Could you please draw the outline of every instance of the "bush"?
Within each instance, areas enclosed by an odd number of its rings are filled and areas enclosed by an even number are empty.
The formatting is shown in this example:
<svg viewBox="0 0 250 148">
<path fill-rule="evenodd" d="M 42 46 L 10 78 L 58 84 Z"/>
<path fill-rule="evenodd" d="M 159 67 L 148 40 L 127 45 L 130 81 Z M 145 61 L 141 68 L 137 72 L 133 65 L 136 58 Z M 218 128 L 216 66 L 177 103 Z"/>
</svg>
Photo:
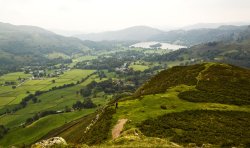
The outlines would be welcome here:
<svg viewBox="0 0 250 148">
<path fill-rule="evenodd" d="M 138 127 L 144 135 L 152 137 L 156 137 L 163 138 L 171 137 L 174 142 L 185 144 L 191 143 L 195 143 L 201 145 L 205 143 L 209 143 L 217 145 L 223 145 L 238 146 L 242 144 L 246 146 L 250 143 L 250 125 L 249 127 L 250 119 L 250 113 L 246 112 L 236 111 L 223 111 L 201 110 L 194 110 L 192 111 L 187 111 L 175 113 L 167 114 L 159 117 L 155 119 L 149 119 L 142 122 Z"/>
<path fill-rule="evenodd" d="M 167 109 L 166 105 L 162 105 L 160 106 L 162 110 L 163 109 L 166 110 Z"/>
<path fill-rule="evenodd" d="M 4 125 L 0 125 L 0 140 L 6 133 L 7 135 L 8 130 Z"/>
</svg>

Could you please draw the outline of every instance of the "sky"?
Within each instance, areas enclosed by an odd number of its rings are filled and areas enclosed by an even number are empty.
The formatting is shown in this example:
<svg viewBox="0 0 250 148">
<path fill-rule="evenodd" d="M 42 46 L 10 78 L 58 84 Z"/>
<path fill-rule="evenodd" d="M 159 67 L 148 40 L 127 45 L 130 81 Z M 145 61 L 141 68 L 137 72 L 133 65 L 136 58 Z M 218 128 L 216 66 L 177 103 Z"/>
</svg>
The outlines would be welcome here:
<svg viewBox="0 0 250 148">
<path fill-rule="evenodd" d="M 214 23 L 237 22 L 250 22 L 250 0 L 0 0 L 0 22 L 10 23 L 17 25 L 32 25 L 54 30 L 75 31 L 79 31 L 88 33 L 93 32 L 99 32 L 109 30 L 116 30 L 132 26 L 142 25 L 160 28 L 176 28 L 190 25 L 198 23 Z"/>
</svg>

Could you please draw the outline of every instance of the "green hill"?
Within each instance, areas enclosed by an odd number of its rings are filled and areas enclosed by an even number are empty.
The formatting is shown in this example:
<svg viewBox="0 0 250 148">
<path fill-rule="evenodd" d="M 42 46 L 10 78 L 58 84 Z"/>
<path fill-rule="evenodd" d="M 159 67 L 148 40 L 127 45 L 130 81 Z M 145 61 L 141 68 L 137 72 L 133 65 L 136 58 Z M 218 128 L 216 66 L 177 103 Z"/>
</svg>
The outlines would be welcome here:
<svg viewBox="0 0 250 148">
<path fill-rule="evenodd" d="M 70 56 L 74 53 L 84 52 L 89 49 L 83 44 L 83 42 L 78 39 L 69 37 L 64 37 L 53 33 L 48 31 L 41 28 L 30 26 L 17 26 L 5 23 L 0 23 L 0 70 L 1 68 L 0 74 L 5 72 L 17 70 L 19 68 L 25 65 L 41 65 L 45 63 L 51 63 L 51 62 L 55 63 L 57 61 L 48 59 L 49 54 L 55 53 L 59 53 L 62 55 L 66 55 Z"/>
<path fill-rule="evenodd" d="M 95 112 L 94 114 L 84 117 L 78 121 L 72 122 L 65 125 L 52 131 L 43 138 L 45 139 L 52 137 L 59 136 L 64 138 L 71 145 L 83 146 L 83 144 L 94 145 L 105 147 L 144 147 L 155 146 L 176 147 L 197 146 L 228 147 L 237 146 L 248 147 L 250 143 L 249 139 L 250 105 L 250 70 L 226 64 L 212 63 L 205 63 L 191 66 L 180 66 L 165 70 L 156 75 L 143 85 L 135 92 L 134 96 L 120 99 L 118 103 L 118 109 L 115 108 L 112 102 L 103 109 Z M 114 138 L 113 133 L 121 119 L 126 121 L 122 132 L 118 138 Z M 74 139 L 69 135 L 74 135 Z"/>
</svg>

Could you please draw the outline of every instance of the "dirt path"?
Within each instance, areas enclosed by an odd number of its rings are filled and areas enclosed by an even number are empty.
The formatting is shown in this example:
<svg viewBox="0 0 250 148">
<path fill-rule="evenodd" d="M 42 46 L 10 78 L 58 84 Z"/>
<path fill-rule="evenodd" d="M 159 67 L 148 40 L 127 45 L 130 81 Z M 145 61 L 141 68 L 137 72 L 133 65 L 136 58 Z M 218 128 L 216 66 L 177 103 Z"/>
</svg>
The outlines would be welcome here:
<svg viewBox="0 0 250 148">
<path fill-rule="evenodd" d="M 115 139 L 120 136 L 120 134 L 123 129 L 124 124 L 126 123 L 128 119 L 120 119 L 120 121 L 119 119 L 117 123 L 112 130 L 112 138 Z"/>
</svg>

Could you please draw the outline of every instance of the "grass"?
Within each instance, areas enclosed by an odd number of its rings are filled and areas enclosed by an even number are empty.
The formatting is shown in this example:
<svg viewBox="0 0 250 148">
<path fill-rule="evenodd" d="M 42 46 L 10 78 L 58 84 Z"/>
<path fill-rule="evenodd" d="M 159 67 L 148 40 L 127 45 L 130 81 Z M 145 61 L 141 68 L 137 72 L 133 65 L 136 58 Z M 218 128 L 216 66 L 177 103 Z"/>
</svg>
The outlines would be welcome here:
<svg viewBox="0 0 250 148">
<path fill-rule="evenodd" d="M 5 83 L 3 82 L 10 81 L 14 82 L 19 83 L 18 79 L 19 77 L 22 78 L 26 78 L 24 79 L 31 77 L 31 74 L 26 74 L 22 72 L 16 72 L 12 73 L 6 74 L 2 76 L 0 76 L 0 85 L 3 84 Z"/>
<path fill-rule="evenodd" d="M 61 111 L 65 109 L 65 106 L 71 107 L 77 100 L 84 100 L 80 95 L 76 95 L 76 91 L 78 91 L 85 86 L 93 81 L 99 82 L 107 79 L 99 79 L 98 75 L 93 75 L 84 82 L 74 86 L 56 90 L 42 94 L 37 98 L 42 101 L 34 104 L 30 102 L 26 107 L 18 111 L 13 114 L 6 114 L 0 117 L 0 124 L 4 124 L 7 127 L 11 129 L 4 139 L 0 139 L 0 145 L 6 146 L 13 143 L 7 141 L 10 137 L 11 141 L 18 141 L 14 144 L 21 144 L 22 142 L 31 143 L 45 135 L 49 131 L 65 124 L 65 121 L 69 122 L 75 119 L 75 113 L 77 118 L 91 113 L 96 109 L 92 109 L 88 111 L 86 110 L 81 111 L 78 116 L 77 112 L 72 113 L 51 115 L 40 119 L 32 124 L 32 125 L 25 128 L 19 126 L 24 123 L 28 117 L 32 117 L 35 113 L 48 110 L 52 110 Z M 105 101 L 108 101 L 100 97 L 93 99 L 93 102 L 100 104 L 105 104 Z M 22 138 L 18 139 L 20 137 L 15 135 L 22 135 Z M 35 124 L 34 128 L 30 128 Z M 27 135 L 30 131 L 31 135 Z M 35 134 L 34 130 L 37 130 Z"/>
<path fill-rule="evenodd" d="M 143 71 L 149 68 L 148 66 L 142 65 L 132 64 L 128 67 L 131 68 L 135 71 Z"/>
<path fill-rule="evenodd" d="M 92 60 L 97 58 L 97 56 L 83 56 L 79 57 L 75 59 L 73 59 L 73 62 L 78 62 L 85 61 Z"/>
<path fill-rule="evenodd" d="M 147 137 L 145 136 L 137 129 L 132 128 L 132 129 L 126 131 L 121 134 L 121 136 L 116 139 L 100 145 L 100 147 L 141 147 L 145 148 L 146 147 L 169 147 L 173 148 L 178 147 L 182 147 L 170 141 L 167 139 L 162 139 L 154 137 Z"/>
<path fill-rule="evenodd" d="M 75 83 L 85 77 L 94 72 L 94 70 L 86 70 L 75 69 L 68 71 L 58 77 L 52 78 L 47 78 L 39 80 L 28 80 L 20 86 L 15 89 L 13 89 L 9 86 L 0 86 L 0 108 L 4 107 L 5 105 L 18 104 L 22 99 L 23 98 L 28 95 L 27 92 L 28 91 L 32 93 L 36 91 L 43 91 L 51 89 L 53 87 L 57 86 L 61 86 L 65 84 Z M 11 74 L 6 76 L 2 76 L 3 78 L 8 79 L 12 78 L 14 75 L 17 79 L 20 75 L 15 74 Z M 55 83 L 52 83 L 52 80 L 55 80 Z M 27 76 L 29 75 L 24 75 Z"/>
<path fill-rule="evenodd" d="M 116 113 L 115 115 L 114 113 L 113 124 L 115 124 L 116 123 L 118 119 L 125 118 L 129 119 L 131 121 L 125 126 L 127 130 L 128 129 L 135 127 L 143 121 L 150 118 L 155 118 L 155 117 L 170 113 L 177 112 L 181 112 L 187 110 L 195 110 L 199 109 L 212 110 L 227 110 L 244 111 L 248 111 L 249 113 L 250 109 L 249 106 L 245 106 L 227 105 L 216 103 L 195 103 L 182 100 L 178 98 L 178 94 L 184 91 L 193 90 L 195 89 L 194 86 L 180 85 L 175 87 L 168 89 L 166 93 L 151 95 L 147 95 L 137 99 L 119 102 L 119 107 Z M 166 109 L 162 109 L 161 106 L 162 105 L 166 106 Z"/>
<path fill-rule="evenodd" d="M 95 109 L 87 109 L 89 110 L 85 110 L 67 113 L 51 115 L 45 117 L 40 119 L 32 124 L 24 128 L 23 127 L 19 127 L 11 130 L 4 138 L 0 140 L 0 145 L 6 147 L 6 146 L 15 145 L 20 146 L 24 144 L 30 144 L 38 140 L 43 136 L 53 129 L 54 129 L 61 126 L 67 122 L 69 122 L 79 118 L 88 114 L 93 113 Z"/>
<path fill-rule="evenodd" d="M 47 110 L 63 110 L 66 106 L 71 107 L 77 100 L 81 100 L 81 102 L 84 98 L 79 95 L 76 95 L 76 91 L 79 91 L 80 89 L 88 84 L 94 80 L 98 82 L 100 81 L 97 75 L 93 75 L 88 79 L 84 82 L 78 85 L 76 85 L 72 87 L 65 88 L 45 93 L 39 96 L 38 95 L 38 99 L 42 101 L 39 103 L 29 103 L 27 107 L 15 112 L 15 115 L 19 115 L 14 118 L 12 114 L 4 115 L 0 117 L 0 124 L 3 124 L 10 128 L 16 127 L 25 122 L 25 120 L 33 115 L 37 112 L 39 112 Z M 101 105 L 102 104 L 100 99 L 97 99 Z M 4 121 L 8 121 L 7 123 Z"/>
<path fill-rule="evenodd" d="M 96 56 L 92 56 L 88 55 L 90 56 L 81 56 L 73 59 L 73 61 L 70 65 L 69 63 L 69 67 L 73 67 L 79 62 L 81 62 L 95 59 L 98 57 Z"/>
<path fill-rule="evenodd" d="M 67 55 L 63 53 L 58 52 L 54 52 L 49 54 L 46 56 L 50 59 L 54 59 L 59 58 L 67 59 L 71 58 Z"/>
</svg>

